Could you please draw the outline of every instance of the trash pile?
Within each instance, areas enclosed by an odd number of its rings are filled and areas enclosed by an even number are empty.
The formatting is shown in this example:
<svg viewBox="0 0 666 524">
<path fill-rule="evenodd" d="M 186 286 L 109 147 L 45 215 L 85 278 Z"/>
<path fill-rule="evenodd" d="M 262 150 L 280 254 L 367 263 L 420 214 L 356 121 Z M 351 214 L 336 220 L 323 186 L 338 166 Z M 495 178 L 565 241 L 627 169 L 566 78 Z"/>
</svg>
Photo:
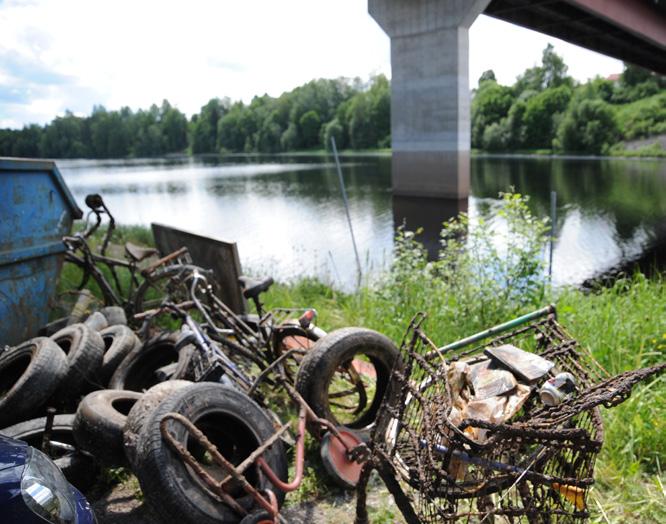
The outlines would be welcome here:
<svg viewBox="0 0 666 524">
<path fill-rule="evenodd" d="M 244 297 L 255 304 L 256 314 L 236 314 L 219 298 L 212 272 L 193 264 L 185 247 L 154 261 L 156 250 L 125 245 L 125 261 L 109 256 L 115 221 L 99 194 L 85 198 L 90 209 L 82 232 L 64 238 L 67 263 L 82 269 L 81 289 L 70 291 L 78 299 L 68 314 L 45 325 L 37 336 L 0 353 L 0 434 L 24 440 L 53 457 L 71 483 L 85 491 L 104 467 L 127 467 L 136 474 L 147 502 L 162 522 L 277 522 L 285 494 L 298 488 L 303 479 L 306 431 L 320 442 L 322 464 L 335 482 L 348 489 L 355 487 L 367 450 L 363 441 L 373 424 L 398 351 L 387 337 L 368 329 L 346 327 L 327 334 L 316 325 L 317 312 L 310 308 L 264 310 L 261 297 L 272 285 L 272 279 L 239 278 Z M 105 218 L 109 226 L 97 246 L 90 240 Z M 84 287 L 93 280 L 102 296 L 98 299 Z M 294 478 L 289 481 L 289 448 L 293 448 Z M 129 286 L 120 286 L 122 272 L 128 276 Z"/>
<path fill-rule="evenodd" d="M 581 521 L 588 518 L 587 494 L 593 482 L 594 461 L 603 443 L 603 428 L 598 406 L 612 407 L 628 399 L 633 385 L 666 370 L 666 363 L 612 377 L 557 322 L 555 308 L 551 306 L 445 346 L 437 347 L 421 328 L 426 314 L 418 314 L 411 323 L 387 392 L 369 442 L 370 456 L 357 487 L 357 523 L 367 518 L 365 489 L 370 470 L 377 469 L 408 523 L 481 522 L 498 518 L 511 522 L 540 522 Z"/>
<path fill-rule="evenodd" d="M 634 385 L 666 369 L 665 364 L 612 377 L 561 327 L 551 306 L 440 348 L 422 330 L 425 314 L 416 315 L 399 350 L 384 334 L 353 326 L 326 333 L 316 325 L 317 313 L 312 308 L 263 308 L 262 297 L 274 280 L 242 277 L 237 281 L 244 298 L 254 304 L 255 314 L 236 313 L 220 297 L 213 271 L 194 265 L 185 246 L 159 258 L 156 250 L 127 244 L 123 261 L 109 255 L 115 221 L 100 195 L 87 196 L 89 211 L 83 231 L 63 238 L 67 263 L 81 270 L 74 307 L 42 328 L 38 336 L 0 352 L 0 434 L 23 440 L 51 456 L 74 486 L 87 490 L 104 467 L 127 467 L 137 475 L 145 499 L 162 523 L 281 523 L 280 509 L 287 495 L 303 482 L 306 432 L 319 443 L 320 459 L 329 476 L 342 487 L 357 490 L 357 523 L 367 523 L 366 490 L 371 470 L 377 470 L 408 523 L 481 522 L 499 517 L 514 522 L 576 521 L 588 519 L 587 496 L 593 481 L 594 462 L 604 440 L 599 406 L 612 407 L 627 399 Z M 109 225 L 96 245 L 91 239 L 105 219 Z M 99 299 L 86 289 L 95 288 Z"/>
</svg>

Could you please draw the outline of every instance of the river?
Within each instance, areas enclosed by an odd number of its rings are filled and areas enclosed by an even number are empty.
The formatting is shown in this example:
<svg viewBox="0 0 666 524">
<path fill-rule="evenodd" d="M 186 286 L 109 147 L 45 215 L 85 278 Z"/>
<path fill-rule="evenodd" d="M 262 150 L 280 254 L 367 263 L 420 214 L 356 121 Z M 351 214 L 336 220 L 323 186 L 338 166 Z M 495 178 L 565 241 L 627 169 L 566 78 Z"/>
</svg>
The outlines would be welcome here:
<svg viewBox="0 0 666 524">
<path fill-rule="evenodd" d="M 333 158 L 319 156 L 283 155 L 105 161 L 71 160 L 58 161 L 58 166 L 82 210 L 85 194 L 100 192 L 119 223 L 148 225 L 155 222 L 237 243 L 243 270 L 256 275 L 271 275 L 285 282 L 303 276 L 315 276 L 339 288 L 352 289 L 356 278 L 356 262 Z M 557 234 L 553 255 L 553 282 L 557 285 L 577 285 L 651 252 L 666 243 L 666 160 L 509 157 L 477 156 L 472 159 L 472 194 L 467 203 L 451 208 L 436 200 L 393 199 L 390 189 L 390 157 L 386 155 L 344 155 L 340 158 L 349 199 L 349 209 L 364 275 L 377 276 L 391 261 L 395 227 L 405 219 L 409 228 L 426 225 L 426 242 L 435 250 L 437 224 L 458 210 L 467 210 L 473 225 L 479 216 L 491 221 L 498 220 L 499 193 L 512 189 L 530 196 L 530 209 L 539 216 L 550 216 L 550 191 L 557 192 Z"/>
</svg>

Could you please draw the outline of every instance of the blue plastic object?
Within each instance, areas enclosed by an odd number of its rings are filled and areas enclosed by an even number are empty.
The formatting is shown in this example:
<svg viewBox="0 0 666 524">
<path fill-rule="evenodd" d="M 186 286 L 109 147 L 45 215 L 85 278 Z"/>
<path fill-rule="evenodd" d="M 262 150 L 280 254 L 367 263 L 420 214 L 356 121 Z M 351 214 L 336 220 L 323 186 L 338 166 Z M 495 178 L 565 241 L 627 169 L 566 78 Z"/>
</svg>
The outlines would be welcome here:
<svg viewBox="0 0 666 524">
<path fill-rule="evenodd" d="M 82 216 L 82 212 L 78 207 L 62 178 L 54 162 L 48 161 L 0 158 L 0 349 L 5 345 L 14 345 L 34 336 L 48 320 L 48 314 L 55 298 L 57 279 L 62 265 L 64 246 L 60 238 L 70 232 L 73 220 Z"/>
</svg>

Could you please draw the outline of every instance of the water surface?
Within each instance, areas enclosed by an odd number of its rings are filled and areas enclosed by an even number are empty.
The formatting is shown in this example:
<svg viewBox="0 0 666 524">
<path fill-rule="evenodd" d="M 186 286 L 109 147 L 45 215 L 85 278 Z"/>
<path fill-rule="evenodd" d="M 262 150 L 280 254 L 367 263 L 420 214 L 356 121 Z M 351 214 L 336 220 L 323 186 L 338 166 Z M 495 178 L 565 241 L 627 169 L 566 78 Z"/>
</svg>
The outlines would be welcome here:
<svg viewBox="0 0 666 524">
<path fill-rule="evenodd" d="M 148 225 L 155 222 L 238 243 L 241 262 L 245 270 L 286 280 L 306 275 L 319 277 L 343 289 L 352 288 L 356 277 L 356 264 L 333 158 L 300 156 L 240 156 L 223 158 L 144 159 L 128 161 L 58 161 L 59 168 L 82 209 L 86 193 L 100 192 L 119 223 Z M 558 192 L 557 237 L 554 251 L 553 278 L 556 284 L 579 284 L 650 250 L 666 240 L 666 160 L 656 160 L 507 157 L 482 156 L 472 159 L 472 194 L 465 208 L 474 221 L 479 216 L 498 222 L 499 193 L 513 189 L 530 196 L 530 207 L 541 217 L 550 215 L 550 191 Z M 349 198 L 350 214 L 365 274 L 375 275 L 391 262 L 395 226 L 405 218 L 410 228 L 430 222 L 429 230 L 452 212 L 445 203 L 430 201 L 403 202 L 392 197 L 390 189 L 390 157 L 384 155 L 342 156 L 343 172 Z"/>
</svg>

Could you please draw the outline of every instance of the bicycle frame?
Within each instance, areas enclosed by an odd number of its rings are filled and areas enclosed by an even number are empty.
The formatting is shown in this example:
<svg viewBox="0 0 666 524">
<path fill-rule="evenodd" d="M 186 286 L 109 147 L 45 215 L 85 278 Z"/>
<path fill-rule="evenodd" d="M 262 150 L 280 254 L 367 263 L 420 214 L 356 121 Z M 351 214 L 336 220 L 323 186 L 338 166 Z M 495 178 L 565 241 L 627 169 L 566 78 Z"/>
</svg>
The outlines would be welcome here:
<svg viewBox="0 0 666 524">
<path fill-rule="evenodd" d="M 157 270 L 175 260 L 182 266 L 191 265 L 187 248 L 182 248 L 156 261 L 143 270 L 135 259 L 122 260 L 108 256 L 106 252 L 116 226 L 115 220 L 99 195 L 87 195 L 86 202 L 91 209 L 86 216 L 84 230 L 71 236 L 62 237 L 67 250 L 65 254 L 65 261 L 74 264 L 83 271 L 83 278 L 78 286 L 79 290 L 85 287 L 91 277 L 99 286 L 105 305 L 114 305 L 122 307 L 130 317 L 135 313 L 135 302 L 141 292 L 141 288 L 145 280 L 156 274 Z M 108 216 L 108 225 L 98 254 L 91 249 L 88 240 L 100 227 L 103 221 L 103 215 Z M 119 268 L 128 273 L 129 279 L 124 290 L 117 269 Z M 110 278 L 101 270 L 102 265 L 106 267 L 110 273 Z"/>
</svg>

